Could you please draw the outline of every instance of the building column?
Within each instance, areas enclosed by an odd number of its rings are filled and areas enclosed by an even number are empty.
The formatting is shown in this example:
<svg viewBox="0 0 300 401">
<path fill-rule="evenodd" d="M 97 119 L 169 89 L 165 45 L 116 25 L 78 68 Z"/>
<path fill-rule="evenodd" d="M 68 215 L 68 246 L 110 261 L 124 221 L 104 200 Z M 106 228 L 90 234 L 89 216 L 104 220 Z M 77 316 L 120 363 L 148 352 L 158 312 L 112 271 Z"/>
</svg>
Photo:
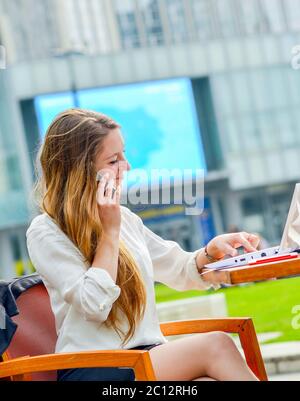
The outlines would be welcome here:
<svg viewBox="0 0 300 401">
<path fill-rule="evenodd" d="M 16 276 L 16 275 L 14 267 L 14 260 L 8 234 L 7 231 L 1 231 L 0 234 L 0 252 L 1 256 L 0 273 L 0 279 L 9 279 Z"/>
</svg>

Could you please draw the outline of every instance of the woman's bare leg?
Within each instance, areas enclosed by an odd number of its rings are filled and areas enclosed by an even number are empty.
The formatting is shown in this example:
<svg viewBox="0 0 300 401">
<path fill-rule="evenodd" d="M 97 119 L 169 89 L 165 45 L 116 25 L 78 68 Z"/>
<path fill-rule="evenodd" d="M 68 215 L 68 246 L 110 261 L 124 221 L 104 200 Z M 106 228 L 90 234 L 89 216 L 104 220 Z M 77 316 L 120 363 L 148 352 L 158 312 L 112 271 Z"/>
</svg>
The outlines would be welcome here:
<svg viewBox="0 0 300 401">
<path fill-rule="evenodd" d="M 211 332 L 191 336 L 168 342 L 153 348 L 149 351 L 155 373 L 157 380 L 175 381 L 179 380 L 188 381 L 207 378 L 223 381 L 237 380 L 242 381 L 249 381 L 258 380 L 248 367 L 230 336 L 222 332 Z"/>
</svg>

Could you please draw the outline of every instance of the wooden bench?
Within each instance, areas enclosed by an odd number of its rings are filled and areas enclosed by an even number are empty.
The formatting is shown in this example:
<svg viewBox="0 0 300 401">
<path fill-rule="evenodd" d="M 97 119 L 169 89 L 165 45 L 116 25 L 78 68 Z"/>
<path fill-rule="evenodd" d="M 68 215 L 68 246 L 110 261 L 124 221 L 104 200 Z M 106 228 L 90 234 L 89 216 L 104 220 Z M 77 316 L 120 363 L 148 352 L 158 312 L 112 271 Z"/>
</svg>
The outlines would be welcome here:
<svg viewBox="0 0 300 401">
<path fill-rule="evenodd" d="M 20 381 L 41 380 L 56 381 L 56 370 L 61 369 L 91 367 L 126 367 L 134 369 L 136 380 L 149 381 L 156 381 L 149 352 L 144 350 L 100 350 L 64 353 L 54 353 L 57 337 L 56 333 L 54 316 L 51 309 L 49 297 L 46 289 L 43 284 L 36 284 L 22 293 L 17 299 L 19 314 L 12 318 L 18 327 L 8 348 L 4 353 L 0 365 L 0 380 Z M 241 342 L 248 365 L 257 377 L 261 380 L 268 380 L 252 320 L 248 318 L 227 318 L 223 319 L 202 319 L 160 323 L 163 335 L 168 336 L 219 331 L 238 334 Z"/>
</svg>

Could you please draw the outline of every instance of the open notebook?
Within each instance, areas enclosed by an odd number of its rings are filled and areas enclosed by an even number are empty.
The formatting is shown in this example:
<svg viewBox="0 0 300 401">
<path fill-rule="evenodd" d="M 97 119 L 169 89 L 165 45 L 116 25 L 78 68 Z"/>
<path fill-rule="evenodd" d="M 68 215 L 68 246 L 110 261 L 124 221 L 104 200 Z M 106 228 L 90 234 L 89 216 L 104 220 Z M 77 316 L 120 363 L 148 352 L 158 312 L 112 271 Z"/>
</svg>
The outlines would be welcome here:
<svg viewBox="0 0 300 401">
<path fill-rule="evenodd" d="M 273 247 L 264 249 L 259 251 L 242 254 L 235 257 L 231 257 L 217 262 L 207 264 L 205 267 L 211 269 L 220 269 L 228 267 L 236 267 L 246 265 L 258 259 L 270 257 L 278 255 L 290 254 L 292 252 L 300 248 L 300 183 L 296 184 L 292 200 L 283 233 L 280 245 Z"/>
</svg>

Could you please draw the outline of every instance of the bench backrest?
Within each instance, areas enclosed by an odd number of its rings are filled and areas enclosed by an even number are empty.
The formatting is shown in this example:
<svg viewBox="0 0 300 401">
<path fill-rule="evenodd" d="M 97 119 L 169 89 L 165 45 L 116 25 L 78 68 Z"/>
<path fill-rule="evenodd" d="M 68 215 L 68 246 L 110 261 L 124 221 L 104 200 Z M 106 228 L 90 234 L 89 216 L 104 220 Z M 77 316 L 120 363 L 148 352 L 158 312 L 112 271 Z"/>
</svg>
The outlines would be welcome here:
<svg viewBox="0 0 300 401">
<path fill-rule="evenodd" d="M 16 300 L 19 314 L 11 318 L 18 326 L 14 336 L 5 354 L 5 358 L 16 358 L 24 356 L 33 356 L 54 353 L 57 336 L 55 326 L 55 321 L 53 313 L 51 309 L 49 296 L 44 284 L 36 284 L 22 293 Z M 33 373 L 31 376 L 33 380 L 43 380 L 52 381 L 56 380 L 56 371 L 49 372 Z"/>
</svg>

